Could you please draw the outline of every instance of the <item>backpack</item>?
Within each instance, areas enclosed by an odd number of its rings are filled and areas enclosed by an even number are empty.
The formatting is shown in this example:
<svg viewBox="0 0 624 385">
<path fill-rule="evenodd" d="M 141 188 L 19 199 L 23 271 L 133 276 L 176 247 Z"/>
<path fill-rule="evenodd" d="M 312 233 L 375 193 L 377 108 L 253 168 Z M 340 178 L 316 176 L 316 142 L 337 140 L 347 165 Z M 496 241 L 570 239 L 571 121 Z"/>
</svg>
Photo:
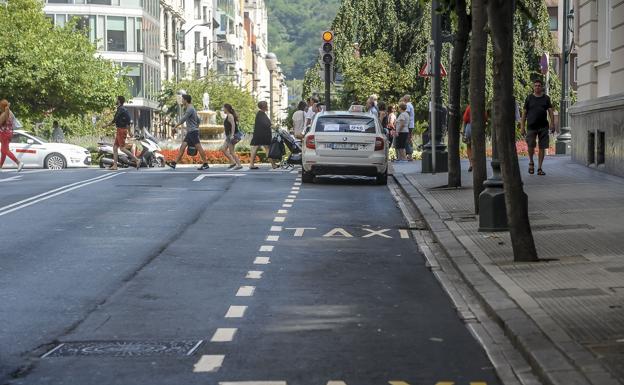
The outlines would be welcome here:
<svg viewBox="0 0 624 385">
<path fill-rule="evenodd" d="M 119 114 L 117 122 L 118 127 L 122 128 L 126 128 L 130 125 L 131 121 L 131 117 L 128 111 L 125 107 L 120 107 L 118 112 Z"/>
</svg>

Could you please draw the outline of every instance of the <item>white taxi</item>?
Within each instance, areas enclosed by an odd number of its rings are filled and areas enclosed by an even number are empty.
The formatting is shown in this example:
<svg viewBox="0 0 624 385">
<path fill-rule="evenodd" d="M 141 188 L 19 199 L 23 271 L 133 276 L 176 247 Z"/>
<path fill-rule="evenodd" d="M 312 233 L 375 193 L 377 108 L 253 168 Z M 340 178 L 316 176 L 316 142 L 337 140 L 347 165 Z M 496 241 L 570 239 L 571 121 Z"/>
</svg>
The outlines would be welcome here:
<svg viewBox="0 0 624 385">
<path fill-rule="evenodd" d="M 91 155 L 89 151 L 83 147 L 75 145 L 62 143 L 52 143 L 44 140 L 22 130 L 15 130 L 11 141 L 9 147 L 11 151 L 18 159 L 24 163 L 25 168 L 43 168 L 56 170 L 71 167 L 88 167 L 91 163 Z M 16 164 L 7 159 L 4 165 L 5 168 L 15 168 Z"/>
<path fill-rule="evenodd" d="M 309 131 L 303 139 L 302 166 L 302 182 L 307 183 L 313 182 L 314 177 L 320 175 L 359 175 L 376 177 L 377 184 L 387 184 L 388 170 L 388 142 L 378 119 L 370 113 L 345 111 L 330 111 L 317 114 Z"/>
</svg>

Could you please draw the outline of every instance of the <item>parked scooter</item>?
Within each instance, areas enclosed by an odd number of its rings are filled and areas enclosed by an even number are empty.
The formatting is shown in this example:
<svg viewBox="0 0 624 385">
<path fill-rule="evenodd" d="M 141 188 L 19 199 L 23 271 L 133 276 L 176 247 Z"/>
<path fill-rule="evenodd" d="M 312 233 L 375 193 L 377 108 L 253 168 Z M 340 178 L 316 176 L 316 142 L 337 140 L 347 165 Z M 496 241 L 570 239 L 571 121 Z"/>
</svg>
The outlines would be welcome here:
<svg viewBox="0 0 624 385">
<path fill-rule="evenodd" d="M 141 167 L 165 167 L 165 159 L 157 140 L 157 139 L 150 134 L 145 132 L 143 136 L 135 138 L 139 142 L 143 150 L 137 156 L 141 161 Z M 103 168 L 111 166 L 113 163 L 113 145 L 105 142 L 99 142 L 98 145 L 99 167 Z M 127 155 L 121 151 L 118 151 L 118 166 L 124 168 L 130 167 L 135 167 L 134 162 L 130 161 Z"/>
</svg>

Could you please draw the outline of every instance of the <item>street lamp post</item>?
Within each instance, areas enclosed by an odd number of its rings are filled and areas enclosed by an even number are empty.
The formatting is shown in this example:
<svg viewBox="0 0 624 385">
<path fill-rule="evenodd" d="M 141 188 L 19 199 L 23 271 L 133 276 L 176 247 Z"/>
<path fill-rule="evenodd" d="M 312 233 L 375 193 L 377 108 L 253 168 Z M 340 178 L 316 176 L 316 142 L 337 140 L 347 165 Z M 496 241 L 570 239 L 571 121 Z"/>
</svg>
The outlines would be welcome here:
<svg viewBox="0 0 624 385">
<path fill-rule="evenodd" d="M 560 133 L 556 139 L 555 153 L 563 155 L 569 154 L 571 150 L 571 131 L 568 120 L 569 90 L 569 57 L 572 47 L 570 43 L 569 34 L 572 30 L 571 27 L 574 16 L 573 10 L 569 9 L 569 0 L 563 0 L 563 11 L 564 15 L 563 20 L 562 55 L 561 88 L 560 114 L 559 119 Z"/>
<path fill-rule="evenodd" d="M 269 90 L 270 96 L 270 118 L 272 122 L 274 119 L 274 108 L 273 101 L 274 97 L 273 82 L 273 73 L 277 68 L 277 56 L 273 53 L 268 53 L 265 58 L 267 66 L 269 70 L 270 74 Z"/>
<path fill-rule="evenodd" d="M 176 33 L 176 83 L 180 82 L 179 81 L 180 64 L 179 55 L 180 50 L 179 47 L 179 42 L 186 37 L 186 35 L 192 31 L 196 26 L 208 27 L 211 25 L 209 21 L 204 23 L 193 25 L 187 32 L 186 30 L 183 34 L 179 29 Z"/>
</svg>

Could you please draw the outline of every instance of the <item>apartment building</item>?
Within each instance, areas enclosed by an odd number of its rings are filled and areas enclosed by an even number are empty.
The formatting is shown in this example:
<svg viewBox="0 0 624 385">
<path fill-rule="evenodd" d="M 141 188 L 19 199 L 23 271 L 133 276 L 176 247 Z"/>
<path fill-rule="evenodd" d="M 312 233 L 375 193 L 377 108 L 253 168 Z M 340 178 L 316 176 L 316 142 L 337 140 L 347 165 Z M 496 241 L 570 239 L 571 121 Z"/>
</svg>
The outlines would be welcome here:
<svg viewBox="0 0 624 385">
<path fill-rule="evenodd" d="M 572 158 L 577 162 L 624 177 L 624 0 L 574 0 L 574 39 L 578 53 L 578 90 L 577 101 L 570 109 L 572 141 Z"/>
</svg>

